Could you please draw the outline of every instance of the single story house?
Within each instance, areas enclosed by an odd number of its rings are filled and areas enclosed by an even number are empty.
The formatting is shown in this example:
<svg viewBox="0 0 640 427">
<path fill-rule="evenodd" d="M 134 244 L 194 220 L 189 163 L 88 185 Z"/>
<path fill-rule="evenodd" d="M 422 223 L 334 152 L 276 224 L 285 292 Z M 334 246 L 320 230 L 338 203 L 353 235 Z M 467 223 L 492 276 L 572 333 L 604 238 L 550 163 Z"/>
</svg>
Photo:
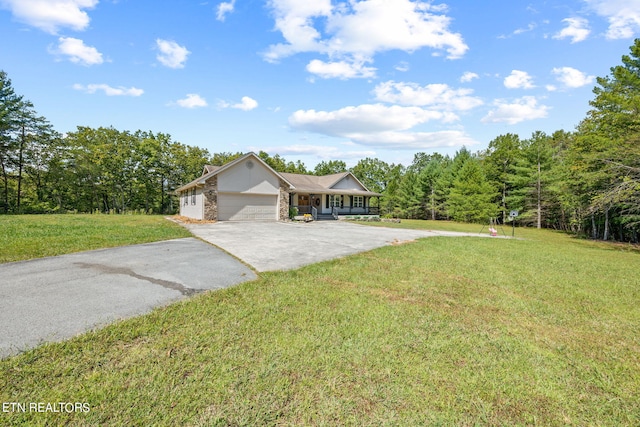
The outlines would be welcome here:
<svg viewBox="0 0 640 427">
<path fill-rule="evenodd" d="M 370 205 L 372 197 L 380 198 L 381 194 L 369 191 L 351 172 L 320 176 L 276 172 L 254 153 L 251 152 L 222 166 L 205 166 L 201 177 L 175 190 L 180 197 L 180 215 L 199 220 L 267 221 L 288 220 L 290 207 L 297 207 L 300 215 L 307 213 L 317 218 L 336 218 L 340 215 L 363 215 L 378 214 L 378 208 Z"/>
</svg>

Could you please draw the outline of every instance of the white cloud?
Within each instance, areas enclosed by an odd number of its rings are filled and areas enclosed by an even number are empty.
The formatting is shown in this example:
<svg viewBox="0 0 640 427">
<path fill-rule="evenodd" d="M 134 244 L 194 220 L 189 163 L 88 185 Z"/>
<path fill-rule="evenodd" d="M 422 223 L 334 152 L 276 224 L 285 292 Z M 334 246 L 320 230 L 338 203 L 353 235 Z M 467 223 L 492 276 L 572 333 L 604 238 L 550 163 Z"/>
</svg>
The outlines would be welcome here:
<svg viewBox="0 0 640 427">
<path fill-rule="evenodd" d="M 15 18 L 20 21 L 55 35 L 60 28 L 69 28 L 73 30 L 80 31 L 86 29 L 91 19 L 83 9 L 90 9 L 94 7 L 98 4 L 98 0 L 0 0 L 0 6 L 11 11 Z"/>
<path fill-rule="evenodd" d="M 54 54 L 63 55 L 67 56 L 71 62 L 87 66 L 101 64 L 104 62 L 101 53 L 94 47 L 88 46 L 84 44 L 83 40 L 69 37 L 60 37 L 58 41 L 58 45 L 56 49 L 51 49 L 50 52 Z"/>
<path fill-rule="evenodd" d="M 286 44 L 271 45 L 265 55 L 265 59 L 269 61 L 276 61 L 284 57 L 300 52 L 312 52 L 316 51 L 327 52 L 326 43 L 320 42 L 321 34 L 313 26 L 313 18 L 329 17 L 332 11 L 331 0 L 304 1 L 272 0 L 267 4 L 272 8 L 275 19 L 275 28 L 280 32 L 287 42 Z"/>
<path fill-rule="evenodd" d="M 514 30 L 513 34 L 516 35 L 517 35 L 532 31 L 536 28 L 537 28 L 537 24 L 535 23 L 531 23 L 525 28 L 521 28 Z"/>
<path fill-rule="evenodd" d="M 295 145 L 271 147 L 264 148 L 256 147 L 247 147 L 251 151 L 257 152 L 261 150 L 271 154 L 299 156 L 314 156 L 323 159 L 336 159 L 340 160 L 351 159 L 359 159 L 367 157 L 375 157 L 377 152 L 370 150 L 348 151 L 339 150 L 340 148 L 323 145 L 322 146 L 310 145 Z"/>
<path fill-rule="evenodd" d="M 405 83 L 401 82 L 387 81 L 376 86 L 374 90 L 377 100 L 390 103 L 415 106 L 429 106 L 436 109 L 447 111 L 464 111 L 474 108 L 483 104 L 482 100 L 476 97 L 470 96 L 474 91 L 470 89 L 454 89 L 445 84 L 430 84 L 425 86 L 421 86 L 415 83 Z"/>
<path fill-rule="evenodd" d="M 496 100 L 494 103 L 495 109 L 489 112 L 481 121 L 484 123 L 505 123 L 513 125 L 524 121 L 547 117 L 549 108 L 544 105 L 539 105 L 537 99 L 531 96 L 526 96 L 509 103 L 504 100 Z"/>
<path fill-rule="evenodd" d="M 226 15 L 233 12 L 234 10 L 235 4 L 235 0 L 232 0 L 228 2 L 223 2 L 218 5 L 216 19 L 220 21 L 224 22 L 226 18 Z"/>
<path fill-rule="evenodd" d="M 511 74 L 504 79 L 504 87 L 511 89 L 531 89 L 535 87 L 532 82 L 532 77 L 526 72 L 518 70 L 512 70 Z"/>
<path fill-rule="evenodd" d="M 428 110 L 417 107 L 387 106 L 380 104 L 367 104 L 363 105 L 347 107 L 333 111 L 300 110 L 293 113 L 289 118 L 289 124 L 293 129 L 321 134 L 329 136 L 345 138 L 362 145 L 392 147 L 400 149 L 425 149 L 439 147 L 449 147 L 476 144 L 474 140 L 460 131 L 424 132 L 413 132 L 409 130 L 415 127 L 431 121 L 449 122 L 457 119 L 456 114 Z"/>
<path fill-rule="evenodd" d="M 460 34 L 450 32 L 448 28 L 451 20 L 448 16 L 436 13 L 443 11 L 426 2 L 403 0 L 367 0 L 351 3 L 351 10 L 340 12 L 334 11 L 327 28 L 334 36 L 329 42 L 330 50 L 337 52 L 345 52 L 372 55 L 377 52 L 396 49 L 412 51 L 425 47 L 446 51 L 449 58 L 460 58 L 468 49 Z"/>
<path fill-rule="evenodd" d="M 583 18 L 567 18 L 561 21 L 567 23 L 567 27 L 564 28 L 558 33 L 553 36 L 554 39 L 560 39 L 571 38 L 571 43 L 575 43 L 583 41 L 587 38 L 591 31 L 588 28 L 588 21 Z"/>
<path fill-rule="evenodd" d="M 553 68 L 552 73 L 556 75 L 557 80 L 562 83 L 567 87 L 572 88 L 576 88 L 591 84 L 595 80 L 595 76 L 591 76 L 584 73 L 574 68 L 570 67 L 562 67 L 558 68 Z"/>
<path fill-rule="evenodd" d="M 328 55 L 332 63 L 357 63 L 370 62 L 376 53 L 392 50 L 400 50 L 411 52 L 426 47 L 445 52 L 450 59 L 462 57 L 468 49 L 460 33 L 454 33 L 449 30 L 451 19 L 443 14 L 445 10 L 441 5 L 436 6 L 424 1 L 398 0 L 356 0 L 332 5 L 331 0 L 304 1 L 282 0 L 272 0 L 268 3 L 272 10 L 275 20 L 275 27 L 285 39 L 284 43 L 271 45 L 263 56 L 266 60 L 274 62 L 291 55 L 304 52 L 314 52 Z"/>
<path fill-rule="evenodd" d="M 396 71 L 405 72 L 409 71 L 410 67 L 409 63 L 408 63 L 405 61 L 401 61 L 400 63 L 395 66 Z"/>
<path fill-rule="evenodd" d="M 178 45 L 176 42 L 162 39 L 156 39 L 156 46 L 160 52 L 156 57 L 159 62 L 170 68 L 184 68 L 184 66 L 188 56 L 191 52 L 186 49 L 186 47 Z"/>
<path fill-rule="evenodd" d="M 387 106 L 380 104 L 366 104 L 355 107 L 352 106 L 333 111 L 299 110 L 293 113 L 289 119 L 290 125 L 295 129 L 343 137 L 364 132 L 381 132 L 393 130 L 406 130 L 420 124 L 435 120 L 452 121 L 458 118 L 453 114 L 427 110 L 417 107 Z"/>
<path fill-rule="evenodd" d="M 246 96 L 243 96 L 240 103 L 232 104 L 225 101 L 218 101 L 218 108 L 230 108 L 239 109 L 245 111 L 249 111 L 254 109 L 258 107 L 258 102 L 250 97 Z"/>
<path fill-rule="evenodd" d="M 237 104 L 235 104 L 231 107 L 234 108 L 239 109 L 245 111 L 249 111 L 254 109 L 258 107 L 258 102 L 255 100 L 247 96 L 245 96 L 241 98 L 241 102 Z"/>
<path fill-rule="evenodd" d="M 497 37 L 500 39 L 505 39 L 509 38 L 513 35 L 519 35 L 528 32 L 530 32 L 536 29 L 538 25 L 535 23 L 529 23 L 527 27 L 523 28 L 519 28 L 515 30 L 510 34 L 506 35 L 504 34 Z"/>
<path fill-rule="evenodd" d="M 306 67 L 307 71 L 320 77 L 325 79 L 330 78 L 350 79 L 351 78 L 371 78 L 375 77 L 376 68 L 364 66 L 364 62 L 337 61 L 338 62 L 325 62 L 314 58 Z"/>
<path fill-rule="evenodd" d="M 478 142 L 463 132 L 455 130 L 447 130 L 449 131 L 425 132 L 399 132 L 393 131 L 374 133 L 355 134 L 350 136 L 351 140 L 362 145 L 395 149 L 426 150 L 447 147 L 457 147 L 477 145 Z"/>
<path fill-rule="evenodd" d="M 527 33 L 536 29 L 538 26 L 539 25 L 534 22 L 532 22 L 525 28 L 520 28 L 516 29 L 513 33 L 515 35 Z"/>
<path fill-rule="evenodd" d="M 619 39 L 632 38 L 640 29 L 640 3 L 636 0 L 584 0 L 597 14 L 607 19 L 609 23 L 609 27 L 606 36 L 610 39 Z"/>
<path fill-rule="evenodd" d="M 110 86 L 106 84 L 92 84 L 86 85 L 78 84 L 74 84 L 73 89 L 81 91 L 91 94 L 95 93 L 98 91 L 103 91 L 105 95 L 110 96 L 131 96 L 136 97 L 141 96 L 144 92 L 143 90 L 134 87 L 128 88 L 120 86 L 115 88 Z"/>
<path fill-rule="evenodd" d="M 176 104 L 181 107 L 191 109 L 205 107 L 208 105 L 204 98 L 197 94 L 187 94 L 185 98 L 176 101 Z"/>
<path fill-rule="evenodd" d="M 466 83 L 479 78 L 479 76 L 477 73 L 471 72 L 465 72 L 461 77 L 459 82 Z"/>
</svg>

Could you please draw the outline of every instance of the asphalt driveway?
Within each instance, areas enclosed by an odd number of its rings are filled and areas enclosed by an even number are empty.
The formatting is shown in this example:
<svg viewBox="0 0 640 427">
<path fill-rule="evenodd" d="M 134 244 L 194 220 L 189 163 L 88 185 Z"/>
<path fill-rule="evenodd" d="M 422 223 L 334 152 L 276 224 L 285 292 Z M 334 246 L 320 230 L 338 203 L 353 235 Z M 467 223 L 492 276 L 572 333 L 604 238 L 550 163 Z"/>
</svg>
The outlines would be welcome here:
<svg viewBox="0 0 640 427">
<path fill-rule="evenodd" d="M 394 243 L 408 241 L 426 237 L 441 236 L 480 236 L 489 237 L 488 233 L 481 234 L 375 227 L 341 221 L 319 221 L 307 223 L 297 222 L 236 222 L 227 221 L 212 223 L 182 224 L 195 235 L 221 248 L 249 264 L 259 272 L 294 269 L 305 265 L 358 253 Z"/>
<path fill-rule="evenodd" d="M 103 326 L 116 320 L 149 312 L 154 308 L 206 290 L 223 288 L 257 278 L 252 270 L 220 249 L 194 238 L 187 238 L 154 243 L 99 250 L 0 265 L 0 358 L 34 347 L 41 343 L 66 339 L 96 327 Z"/>
</svg>

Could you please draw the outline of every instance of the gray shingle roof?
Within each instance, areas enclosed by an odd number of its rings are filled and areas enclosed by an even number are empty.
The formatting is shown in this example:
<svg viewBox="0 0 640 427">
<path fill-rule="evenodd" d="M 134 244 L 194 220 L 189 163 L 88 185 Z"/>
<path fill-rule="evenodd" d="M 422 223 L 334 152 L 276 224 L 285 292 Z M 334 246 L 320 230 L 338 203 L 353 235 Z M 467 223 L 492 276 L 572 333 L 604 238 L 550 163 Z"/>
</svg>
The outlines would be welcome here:
<svg viewBox="0 0 640 427">
<path fill-rule="evenodd" d="M 179 192 L 202 184 L 212 176 L 251 155 L 255 157 L 263 163 L 276 174 L 282 177 L 285 181 L 293 186 L 291 191 L 297 193 L 326 194 L 360 195 L 367 196 L 381 196 L 381 194 L 369 191 L 354 175 L 349 172 L 320 176 L 289 173 L 279 173 L 274 171 L 253 153 L 250 153 L 223 166 L 219 166 L 205 165 L 201 176 L 187 184 L 186 184 L 175 190 Z M 354 178 L 349 183 L 349 188 L 332 188 L 348 176 Z"/>
</svg>

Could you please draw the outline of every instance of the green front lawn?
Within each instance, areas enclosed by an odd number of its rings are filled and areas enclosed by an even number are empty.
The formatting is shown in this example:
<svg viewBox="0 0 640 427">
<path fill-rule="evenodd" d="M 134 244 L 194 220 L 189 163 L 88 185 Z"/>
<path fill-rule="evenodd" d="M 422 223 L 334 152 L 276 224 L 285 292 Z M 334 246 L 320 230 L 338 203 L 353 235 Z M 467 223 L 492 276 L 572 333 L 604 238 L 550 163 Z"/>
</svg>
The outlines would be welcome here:
<svg viewBox="0 0 640 427">
<path fill-rule="evenodd" d="M 524 240 L 434 237 L 305 267 L 294 271 L 262 274 L 260 279 L 225 290 L 207 293 L 59 344 L 46 345 L 0 362 L 0 400 L 4 402 L 88 402 L 91 409 L 89 413 L 0 413 L 0 425 L 192 425 L 566 425 L 631 426 L 640 424 L 640 290 L 639 253 L 574 239 L 557 233 L 535 231 L 535 238 Z"/>
<path fill-rule="evenodd" d="M 0 215 L 0 263 L 17 261 L 95 249 L 158 241 L 191 236 L 189 232 L 161 216 L 133 215 L 81 215 Z"/>
</svg>

